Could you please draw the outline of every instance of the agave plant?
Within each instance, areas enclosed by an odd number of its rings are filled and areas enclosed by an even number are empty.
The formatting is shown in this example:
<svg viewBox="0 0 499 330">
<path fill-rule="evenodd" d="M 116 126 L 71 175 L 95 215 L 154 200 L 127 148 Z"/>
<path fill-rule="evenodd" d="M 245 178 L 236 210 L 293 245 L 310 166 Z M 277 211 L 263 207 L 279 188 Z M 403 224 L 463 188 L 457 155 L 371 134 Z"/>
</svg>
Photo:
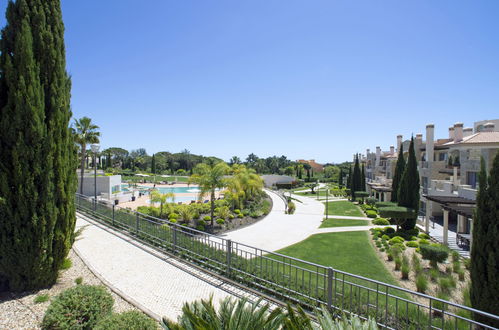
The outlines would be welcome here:
<svg viewBox="0 0 499 330">
<path fill-rule="evenodd" d="M 222 329 L 255 330 L 273 330 L 281 329 L 281 325 L 285 316 L 281 309 L 277 308 L 270 312 L 270 305 L 266 304 L 259 308 L 261 300 L 253 304 L 246 299 L 241 299 L 238 301 L 228 298 L 221 301 L 218 312 L 213 304 L 213 298 L 211 297 L 207 300 L 202 300 L 184 304 L 182 310 L 183 314 L 179 317 L 177 322 L 163 318 L 162 323 L 162 328 L 166 330 Z"/>
</svg>

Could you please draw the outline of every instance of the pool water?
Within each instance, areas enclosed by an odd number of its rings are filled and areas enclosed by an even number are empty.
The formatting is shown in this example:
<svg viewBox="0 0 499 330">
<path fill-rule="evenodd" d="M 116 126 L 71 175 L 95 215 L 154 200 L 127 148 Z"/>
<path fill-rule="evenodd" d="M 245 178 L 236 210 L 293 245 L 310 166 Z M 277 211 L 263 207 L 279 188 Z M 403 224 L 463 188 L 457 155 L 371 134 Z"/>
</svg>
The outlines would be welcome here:
<svg viewBox="0 0 499 330">
<path fill-rule="evenodd" d="M 200 192 L 199 187 L 197 186 L 191 186 L 189 187 L 158 187 L 154 188 L 157 189 L 162 194 L 171 192 L 175 194 L 182 193 L 191 193 L 196 194 Z M 151 187 L 139 186 L 134 190 L 143 191 L 147 191 L 147 190 L 151 189 Z M 131 190 L 127 184 L 122 184 L 122 190 L 125 191 L 129 191 Z"/>
</svg>

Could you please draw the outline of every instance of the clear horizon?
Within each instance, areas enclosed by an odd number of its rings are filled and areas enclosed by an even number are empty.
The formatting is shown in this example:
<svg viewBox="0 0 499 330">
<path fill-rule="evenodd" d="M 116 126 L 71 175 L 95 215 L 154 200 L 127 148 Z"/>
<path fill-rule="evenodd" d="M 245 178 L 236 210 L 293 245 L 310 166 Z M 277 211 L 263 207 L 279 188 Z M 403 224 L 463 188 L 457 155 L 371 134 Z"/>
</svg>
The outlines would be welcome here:
<svg viewBox="0 0 499 330">
<path fill-rule="evenodd" d="M 145 4 L 130 0 L 77 2 L 62 0 L 63 16 L 66 30 L 67 69 L 72 77 L 72 107 L 74 118 L 88 116 L 102 129 L 101 147 L 145 148 L 149 154 L 160 151 L 179 152 L 185 148 L 196 154 L 220 157 L 226 161 L 235 154 L 244 160 L 250 152 L 262 157 L 286 155 L 289 159 L 314 159 L 320 163 L 350 161 L 353 154 L 380 145 L 384 151 L 396 143 L 396 135 L 403 134 L 405 140 L 415 133 L 424 133 L 426 123 L 435 123 L 435 138 L 447 137 L 447 128 L 458 121 L 470 126 L 476 121 L 499 118 L 499 22 L 497 18 L 499 2 L 490 0 L 472 2 L 438 1 L 401 2 L 393 0 L 381 2 L 318 1 L 311 3 L 296 1 L 263 1 L 241 2 L 221 1 L 210 3 L 149 1 Z M 0 0 L 0 10 L 5 11 L 7 0 Z M 0 25 L 5 26 L 5 18 L 2 14 Z"/>
</svg>

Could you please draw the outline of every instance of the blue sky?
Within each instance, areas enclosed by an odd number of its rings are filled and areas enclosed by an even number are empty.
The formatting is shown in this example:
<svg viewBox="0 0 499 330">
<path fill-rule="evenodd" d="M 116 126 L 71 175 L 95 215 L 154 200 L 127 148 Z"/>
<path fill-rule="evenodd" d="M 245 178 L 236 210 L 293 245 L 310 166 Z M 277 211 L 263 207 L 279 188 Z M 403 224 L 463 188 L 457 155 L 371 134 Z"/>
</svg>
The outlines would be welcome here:
<svg viewBox="0 0 499 330">
<path fill-rule="evenodd" d="M 78 1 L 62 0 L 66 33 L 68 70 L 72 76 L 72 108 L 75 117 L 90 116 L 102 129 L 102 147 L 118 146 L 128 149 L 145 147 L 149 153 L 166 150 L 176 152 L 186 148 L 193 153 L 218 156 L 227 160 L 234 154 L 244 158 L 252 151 L 261 157 L 284 154 L 292 159 L 313 158 L 321 162 L 340 162 L 351 158 L 351 154 L 380 145 L 384 149 L 395 143 L 397 134 L 424 133 L 425 123 L 435 123 L 437 137 L 446 137 L 448 126 L 460 120 L 470 127 L 474 121 L 499 117 L 499 1 L 420 0 L 416 1 L 337 1 L 253 0 L 249 1 L 95 0 Z M 8 1 L 0 0 L 2 12 Z"/>
</svg>

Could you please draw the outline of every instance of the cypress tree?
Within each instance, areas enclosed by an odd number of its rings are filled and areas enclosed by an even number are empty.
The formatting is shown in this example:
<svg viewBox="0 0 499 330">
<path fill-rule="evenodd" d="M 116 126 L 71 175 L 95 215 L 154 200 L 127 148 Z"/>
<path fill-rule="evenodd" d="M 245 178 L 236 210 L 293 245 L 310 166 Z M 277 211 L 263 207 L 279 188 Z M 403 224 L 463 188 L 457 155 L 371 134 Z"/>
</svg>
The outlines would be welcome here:
<svg viewBox="0 0 499 330">
<path fill-rule="evenodd" d="M 361 191 L 366 191 L 366 183 L 365 170 L 365 166 L 366 165 L 362 164 L 361 175 Z"/>
<path fill-rule="evenodd" d="M 155 154 L 152 155 L 151 164 L 151 171 L 154 175 L 156 173 L 156 169 Z"/>
<path fill-rule="evenodd" d="M 0 195 L 3 199 L 0 210 L 0 288 L 16 291 L 33 289 L 48 286 L 55 282 L 60 268 L 73 242 L 75 221 L 74 196 L 76 189 L 76 150 L 69 126 L 70 113 L 70 80 L 65 69 L 64 29 L 59 0 L 18 0 L 7 5 L 7 25 L 2 29 L 0 48 Z"/>
<path fill-rule="evenodd" d="M 398 156 L 395 171 L 392 182 L 392 188 L 391 201 L 393 202 L 397 202 L 398 198 L 398 190 L 401 179 L 402 176 L 406 165 L 403 153 L 403 146 L 401 143 L 400 147 L 400 151 L 399 149 Z"/>
<path fill-rule="evenodd" d="M 348 175 L 347 177 L 347 181 L 346 185 L 348 189 L 349 189 L 353 188 L 351 187 L 352 177 L 352 170 L 350 165 L 349 167 Z"/>
<path fill-rule="evenodd" d="M 358 153 L 355 158 L 354 170 L 353 171 L 352 186 L 354 191 L 362 191 L 363 189 L 361 188 L 362 184 L 361 173 Z"/>
<path fill-rule="evenodd" d="M 107 159 L 107 168 L 112 168 L 112 161 L 111 154 L 108 150 L 106 161 Z"/>
<path fill-rule="evenodd" d="M 499 154 L 496 154 L 488 179 L 486 173 L 484 159 L 481 160 L 481 170 L 479 176 L 479 189 L 477 197 L 477 205 L 473 220 L 473 224 L 471 258 L 471 269 L 470 273 L 471 281 L 471 303 L 473 308 L 495 314 L 499 311 L 499 239 Z M 475 313 L 474 318 L 479 321 L 494 327 L 499 328 L 499 322 L 490 320 Z"/>
<path fill-rule="evenodd" d="M 344 169 L 340 168 L 338 179 L 338 184 L 340 188 L 342 187 L 343 183 L 343 170 Z"/>
<path fill-rule="evenodd" d="M 397 194 L 398 201 L 398 205 L 413 209 L 415 213 L 413 217 L 408 219 L 401 225 L 404 230 L 414 229 L 419 207 L 419 196 L 420 186 L 419 173 L 417 167 L 417 162 L 414 147 L 414 140 L 411 136 L 411 143 L 410 141 L 408 160 L 400 181 Z"/>
</svg>

